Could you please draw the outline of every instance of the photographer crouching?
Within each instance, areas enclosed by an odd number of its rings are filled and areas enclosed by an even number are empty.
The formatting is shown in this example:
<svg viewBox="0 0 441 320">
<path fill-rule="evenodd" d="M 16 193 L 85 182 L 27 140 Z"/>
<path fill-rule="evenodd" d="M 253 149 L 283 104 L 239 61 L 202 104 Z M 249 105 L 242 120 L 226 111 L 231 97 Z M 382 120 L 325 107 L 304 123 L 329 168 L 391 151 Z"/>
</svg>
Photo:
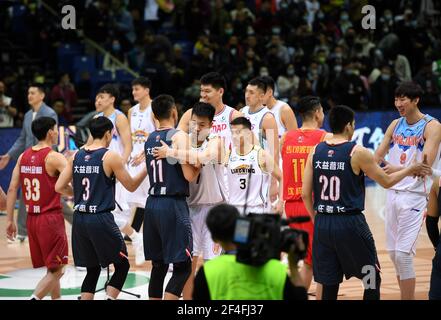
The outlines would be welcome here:
<svg viewBox="0 0 441 320">
<path fill-rule="evenodd" d="M 300 236 L 294 236 L 291 231 L 281 232 L 279 215 L 266 215 L 250 216 L 246 218 L 241 218 L 237 209 L 231 205 L 221 204 L 211 209 L 207 216 L 206 223 L 214 241 L 222 246 L 224 254 L 205 263 L 198 272 L 195 279 L 193 295 L 193 300 L 307 300 L 307 293 L 297 269 L 297 264 L 306 248 L 304 239 Z M 290 275 L 288 275 L 286 266 L 279 261 L 280 250 L 288 251 Z M 275 245 L 275 241 L 280 241 Z"/>
</svg>

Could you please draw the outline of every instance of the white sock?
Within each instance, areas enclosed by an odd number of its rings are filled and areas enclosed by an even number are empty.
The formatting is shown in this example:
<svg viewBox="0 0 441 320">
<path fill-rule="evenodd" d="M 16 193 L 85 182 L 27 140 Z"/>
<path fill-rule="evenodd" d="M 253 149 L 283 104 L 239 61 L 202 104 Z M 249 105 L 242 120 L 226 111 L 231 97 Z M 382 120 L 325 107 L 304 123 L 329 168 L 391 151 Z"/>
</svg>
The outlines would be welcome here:
<svg viewBox="0 0 441 320">
<path fill-rule="evenodd" d="M 117 299 L 112 297 L 108 295 L 106 296 L 106 300 L 115 300 Z"/>
<path fill-rule="evenodd" d="M 129 236 L 132 240 L 133 241 L 135 242 L 139 240 L 139 233 L 135 231 L 132 231 L 134 232 L 130 235 Z"/>
<path fill-rule="evenodd" d="M 35 299 L 36 300 L 42 300 L 35 295 L 33 294 L 32 293 L 31 300 Z"/>
</svg>

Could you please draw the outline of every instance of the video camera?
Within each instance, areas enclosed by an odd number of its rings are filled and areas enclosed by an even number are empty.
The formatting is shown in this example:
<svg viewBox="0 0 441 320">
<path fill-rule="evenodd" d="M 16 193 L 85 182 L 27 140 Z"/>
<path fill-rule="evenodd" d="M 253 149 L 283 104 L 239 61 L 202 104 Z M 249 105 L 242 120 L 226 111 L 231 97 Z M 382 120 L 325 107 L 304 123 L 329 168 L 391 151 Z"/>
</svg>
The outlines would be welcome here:
<svg viewBox="0 0 441 320">
<path fill-rule="evenodd" d="M 309 221 L 310 217 L 302 217 L 287 219 L 283 219 L 277 214 L 259 214 L 251 213 L 244 217 L 239 217 L 236 222 L 233 242 L 237 245 L 236 261 L 249 265 L 258 266 L 265 264 L 268 260 L 273 259 L 280 260 L 280 256 L 281 252 L 289 252 L 293 246 L 294 252 L 299 259 L 303 259 L 306 255 L 308 243 L 308 236 L 307 232 L 301 230 L 289 228 L 288 223 L 297 223 Z M 303 249 L 298 247 L 298 241 L 302 241 L 304 245 Z"/>
</svg>

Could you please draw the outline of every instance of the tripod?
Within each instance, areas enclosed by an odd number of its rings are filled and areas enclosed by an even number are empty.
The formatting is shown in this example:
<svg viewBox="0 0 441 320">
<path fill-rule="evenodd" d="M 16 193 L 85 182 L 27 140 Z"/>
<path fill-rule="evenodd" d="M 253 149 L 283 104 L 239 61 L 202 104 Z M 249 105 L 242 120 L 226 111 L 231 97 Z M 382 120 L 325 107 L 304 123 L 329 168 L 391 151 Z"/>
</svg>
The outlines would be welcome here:
<svg viewBox="0 0 441 320">
<path fill-rule="evenodd" d="M 106 289 L 110 280 L 110 270 L 108 265 L 107 268 L 107 278 L 103 288 L 96 290 L 95 293 L 102 291 L 106 291 Z M 137 297 L 139 300 L 141 297 L 141 295 L 129 292 L 122 289 L 121 290 L 120 292 L 123 293 Z"/>
</svg>

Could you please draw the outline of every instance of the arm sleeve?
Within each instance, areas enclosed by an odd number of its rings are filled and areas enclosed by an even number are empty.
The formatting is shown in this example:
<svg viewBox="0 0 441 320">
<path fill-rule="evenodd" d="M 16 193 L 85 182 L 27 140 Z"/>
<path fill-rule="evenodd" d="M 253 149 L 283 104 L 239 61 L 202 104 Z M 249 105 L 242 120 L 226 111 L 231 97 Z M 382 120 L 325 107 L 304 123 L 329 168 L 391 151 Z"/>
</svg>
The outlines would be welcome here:
<svg viewBox="0 0 441 320">
<path fill-rule="evenodd" d="M 426 220 L 426 227 L 429 238 L 433 245 L 435 249 L 437 248 L 439 241 L 440 235 L 438 225 L 439 217 L 434 217 L 427 215 Z"/>
<path fill-rule="evenodd" d="M 193 300 L 211 300 L 209 292 L 208 285 L 203 268 L 204 267 L 201 267 L 198 272 L 196 276 L 194 281 Z"/>
<path fill-rule="evenodd" d="M 291 281 L 288 275 L 287 275 L 285 283 L 283 296 L 284 300 L 308 300 L 307 292 L 305 288 L 301 286 L 299 287 L 294 286 Z"/>
</svg>

